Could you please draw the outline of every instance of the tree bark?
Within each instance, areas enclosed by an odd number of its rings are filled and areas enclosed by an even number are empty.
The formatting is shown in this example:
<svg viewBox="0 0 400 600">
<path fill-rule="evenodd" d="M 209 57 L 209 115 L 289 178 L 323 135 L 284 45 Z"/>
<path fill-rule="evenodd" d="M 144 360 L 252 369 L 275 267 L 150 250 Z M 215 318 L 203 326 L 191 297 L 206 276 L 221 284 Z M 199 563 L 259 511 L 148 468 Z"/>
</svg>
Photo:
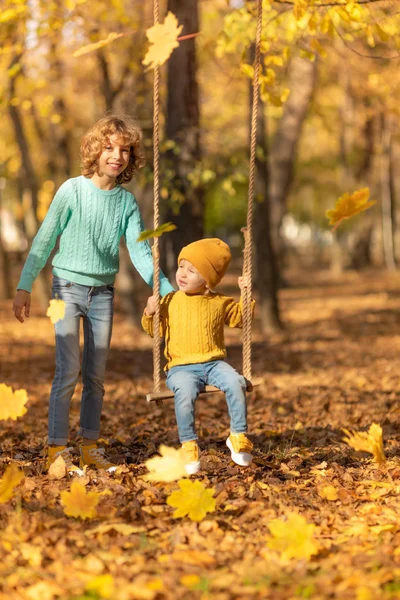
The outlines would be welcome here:
<svg viewBox="0 0 400 600">
<path fill-rule="evenodd" d="M 300 137 L 303 124 L 310 106 L 317 79 L 317 61 L 311 62 L 296 56 L 291 62 L 288 75 L 288 86 L 292 92 L 284 106 L 283 115 L 279 121 L 271 146 L 270 159 L 270 194 L 273 240 L 277 249 L 281 250 L 281 244 L 279 232 L 286 209 L 286 201 L 293 178 L 297 147 Z"/>
<path fill-rule="evenodd" d="M 172 177 L 170 195 L 178 194 L 182 201 L 175 204 L 176 211 L 170 205 L 166 219 L 174 222 L 178 229 L 168 234 L 168 242 L 176 259 L 182 246 L 204 236 L 203 216 L 204 212 L 204 195 L 201 186 L 193 186 L 188 177 L 201 160 L 199 96 L 197 80 L 196 39 L 189 39 L 180 44 L 174 51 L 168 62 L 168 80 L 166 130 L 167 138 L 175 143 L 175 148 L 167 152 L 167 164 L 173 173 Z M 168 0 L 168 10 L 175 14 L 180 24 L 183 24 L 182 35 L 199 32 L 198 0 Z M 162 247 L 166 248 L 165 240 Z"/>
<path fill-rule="evenodd" d="M 381 196 L 382 200 L 381 204 L 382 212 L 382 232 L 384 256 L 386 267 L 390 270 L 396 270 L 394 248 L 393 222 L 392 217 L 394 211 L 392 194 L 394 186 L 393 181 L 392 139 L 392 134 L 393 120 L 392 115 L 382 114 L 382 141 L 380 166 L 381 186 Z"/>
<path fill-rule="evenodd" d="M 278 299 L 279 267 L 272 238 L 272 228 L 269 186 L 270 175 L 268 165 L 268 151 L 265 116 L 265 106 L 259 97 L 258 101 L 256 145 L 262 151 L 256 153 L 256 166 L 255 199 L 253 219 L 254 253 L 254 259 L 256 276 L 254 286 L 259 295 L 259 301 L 257 311 L 261 321 L 261 328 L 263 333 L 273 333 L 282 329 Z M 250 82 L 250 125 L 252 118 L 252 108 L 253 86 Z M 251 62 L 253 62 L 255 52 L 254 45 L 251 49 Z"/>
</svg>

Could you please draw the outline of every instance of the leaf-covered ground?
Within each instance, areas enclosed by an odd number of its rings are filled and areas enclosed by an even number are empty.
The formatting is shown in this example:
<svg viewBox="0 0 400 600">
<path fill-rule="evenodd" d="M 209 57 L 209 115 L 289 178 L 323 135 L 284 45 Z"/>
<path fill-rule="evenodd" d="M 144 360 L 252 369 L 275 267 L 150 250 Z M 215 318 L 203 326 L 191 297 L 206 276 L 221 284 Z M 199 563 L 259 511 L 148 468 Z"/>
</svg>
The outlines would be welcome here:
<svg viewBox="0 0 400 600">
<path fill-rule="evenodd" d="M 160 444 L 178 446 L 172 403 L 167 400 L 162 407 L 146 404 L 144 396 L 151 388 L 152 357 L 150 339 L 127 324 L 120 313 L 116 315 L 103 416 L 103 443 L 115 462 L 122 464 L 115 475 L 109 476 L 89 470 L 83 481 L 88 491 L 111 491 L 100 498 L 97 518 L 84 520 L 65 516 L 59 495 L 72 485 L 66 478 L 52 479 L 44 473 L 47 408 L 54 364 L 52 323 L 41 313 L 22 326 L 12 318 L 9 302 L 0 305 L 1 383 L 28 390 L 28 414 L 14 422 L 0 421 L 0 478 L 9 464 L 15 461 L 26 475 L 10 501 L 0 504 L 0 598 L 25 600 L 80 599 L 153 599 L 210 598 L 217 600 L 252 598 L 292 599 L 297 598 L 374 600 L 400 598 L 400 447 L 398 398 L 400 345 L 400 284 L 398 277 L 373 272 L 363 275 L 348 273 L 340 281 L 332 282 L 328 274 L 309 273 L 293 281 L 296 285 L 282 292 L 283 317 L 287 325 L 286 334 L 263 341 L 254 327 L 254 375 L 262 381 L 248 399 L 249 427 L 255 447 L 255 462 L 247 471 L 232 464 L 225 443 L 229 425 L 223 396 L 203 396 L 198 403 L 198 431 L 201 437 L 202 470 L 194 479 L 215 490 L 216 509 L 197 524 L 187 518 L 175 519 L 165 499 L 178 488 L 177 483 L 157 483 L 144 481 L 144 461 L 155 454 Z M 356 452 L 342 442 L 342 428 L 365 430 L 373 423 L 382 424 L 387 462 L 379 469 L 369 455 Z M 278 551 L 285 540 L 273 540 L 269 525 L 274 518 L 291 524 L 295 512 L 316 528 L 312 531 L 313 555 L 302 552 L 302 532 L 290 531 L 286 542 L 295 558 Z M 228 329 L 229 359 L 238 368 L 241 361 L 240 333 Z M 77 448 L 80 386 L 71 409 L 71 445 Z"/>
</svg>

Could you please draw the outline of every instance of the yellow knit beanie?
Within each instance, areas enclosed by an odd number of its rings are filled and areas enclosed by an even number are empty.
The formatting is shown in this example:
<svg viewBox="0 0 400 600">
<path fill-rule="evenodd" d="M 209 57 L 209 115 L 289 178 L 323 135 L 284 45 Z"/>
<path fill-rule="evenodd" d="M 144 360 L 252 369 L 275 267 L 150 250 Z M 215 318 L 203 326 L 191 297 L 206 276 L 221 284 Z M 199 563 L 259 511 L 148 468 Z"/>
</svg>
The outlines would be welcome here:
<svg viewBox="0 0 400 600">
<path fill-rule="evenodd" d="M 217 286 L 225 274 L 231 259 L 231 254 L 228 244 L 217 238 L 208 238 L 196 241 L 182 248 L 178 258 L 178 265 L 181 259 L 189 260 L 206 281 L 209 287 L 213 288 Z"/>
</svg>

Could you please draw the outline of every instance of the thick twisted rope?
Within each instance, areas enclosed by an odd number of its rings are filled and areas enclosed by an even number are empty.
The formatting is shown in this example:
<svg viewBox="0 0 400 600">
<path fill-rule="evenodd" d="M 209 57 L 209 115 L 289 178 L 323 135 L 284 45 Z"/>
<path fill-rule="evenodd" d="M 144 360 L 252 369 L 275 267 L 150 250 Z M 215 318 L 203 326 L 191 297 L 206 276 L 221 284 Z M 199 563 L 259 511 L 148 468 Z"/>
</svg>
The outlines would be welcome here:
<svg viewBox="0 0 400 600">
<path fill-rule="evenodd" d="M 243 347 L 242 351 L 243 373 L 246 379 L 251 380 L 252 376 L 251 351 L 251 329 L 252 321 L 251 308 L 252 286 L 252 230 L 253 212 L 254 192 L 256 172 L 256 154 L 258 103 L 260 62 L 261 48 L 262 18 L 262 0 L 257 0 L 257 18 L 253 86 L 252 114 L 251 127 L 249 173 L 249 182 L 247 212 L 247 223 L 246 227 L 242 229 L 244 236 L 244 254 L 243 275 L 246 279 L 248 284 L 242 291 L 243 315 Z"/>
<path fill-rule="evenodd" d="M 153 295 L 157 298 L 156 309 L 153 320 L 153 334 L 154 338 L 153 349 L 153 369 L 154 391 L 160 393 L 161 381 L 161 372 L 160 326 L 160 290 L 159 275 L 160 273 L 159 238 L 155 237 L 152 249 L 154 270 L 153 279 Z M 154 172 L 154 195 L 153 202 L 154 224 L 154 229 L 157 229 L 159 225 L 159 94 L 160 72 L 159 65 L 154 68 L 153 95 L 153 150 Z M 154 0 L 153 9 L 154 21 L 154 25 L 158 24 L 159 20 L 159 0 Z"/>
</svg>

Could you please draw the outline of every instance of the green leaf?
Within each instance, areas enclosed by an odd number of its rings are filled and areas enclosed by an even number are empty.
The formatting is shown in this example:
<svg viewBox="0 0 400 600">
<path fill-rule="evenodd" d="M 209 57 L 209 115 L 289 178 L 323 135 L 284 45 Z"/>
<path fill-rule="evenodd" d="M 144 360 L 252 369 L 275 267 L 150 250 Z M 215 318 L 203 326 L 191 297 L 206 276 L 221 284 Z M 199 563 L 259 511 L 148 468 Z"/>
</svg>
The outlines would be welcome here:
<svg viewBox="0 0 400 600">
<path fill-rule="evenodd" d="M 154 230 L 149 229 L 142 231 L 140 235 L 137 239 L 138 242 L 144 241 L 154 237 L 161 237 L 164 233 L 172 231 L 176 229 L 176 224 L 175 226 L 172 222 L 168 222 L 161 225 Z"/>
</svg>

